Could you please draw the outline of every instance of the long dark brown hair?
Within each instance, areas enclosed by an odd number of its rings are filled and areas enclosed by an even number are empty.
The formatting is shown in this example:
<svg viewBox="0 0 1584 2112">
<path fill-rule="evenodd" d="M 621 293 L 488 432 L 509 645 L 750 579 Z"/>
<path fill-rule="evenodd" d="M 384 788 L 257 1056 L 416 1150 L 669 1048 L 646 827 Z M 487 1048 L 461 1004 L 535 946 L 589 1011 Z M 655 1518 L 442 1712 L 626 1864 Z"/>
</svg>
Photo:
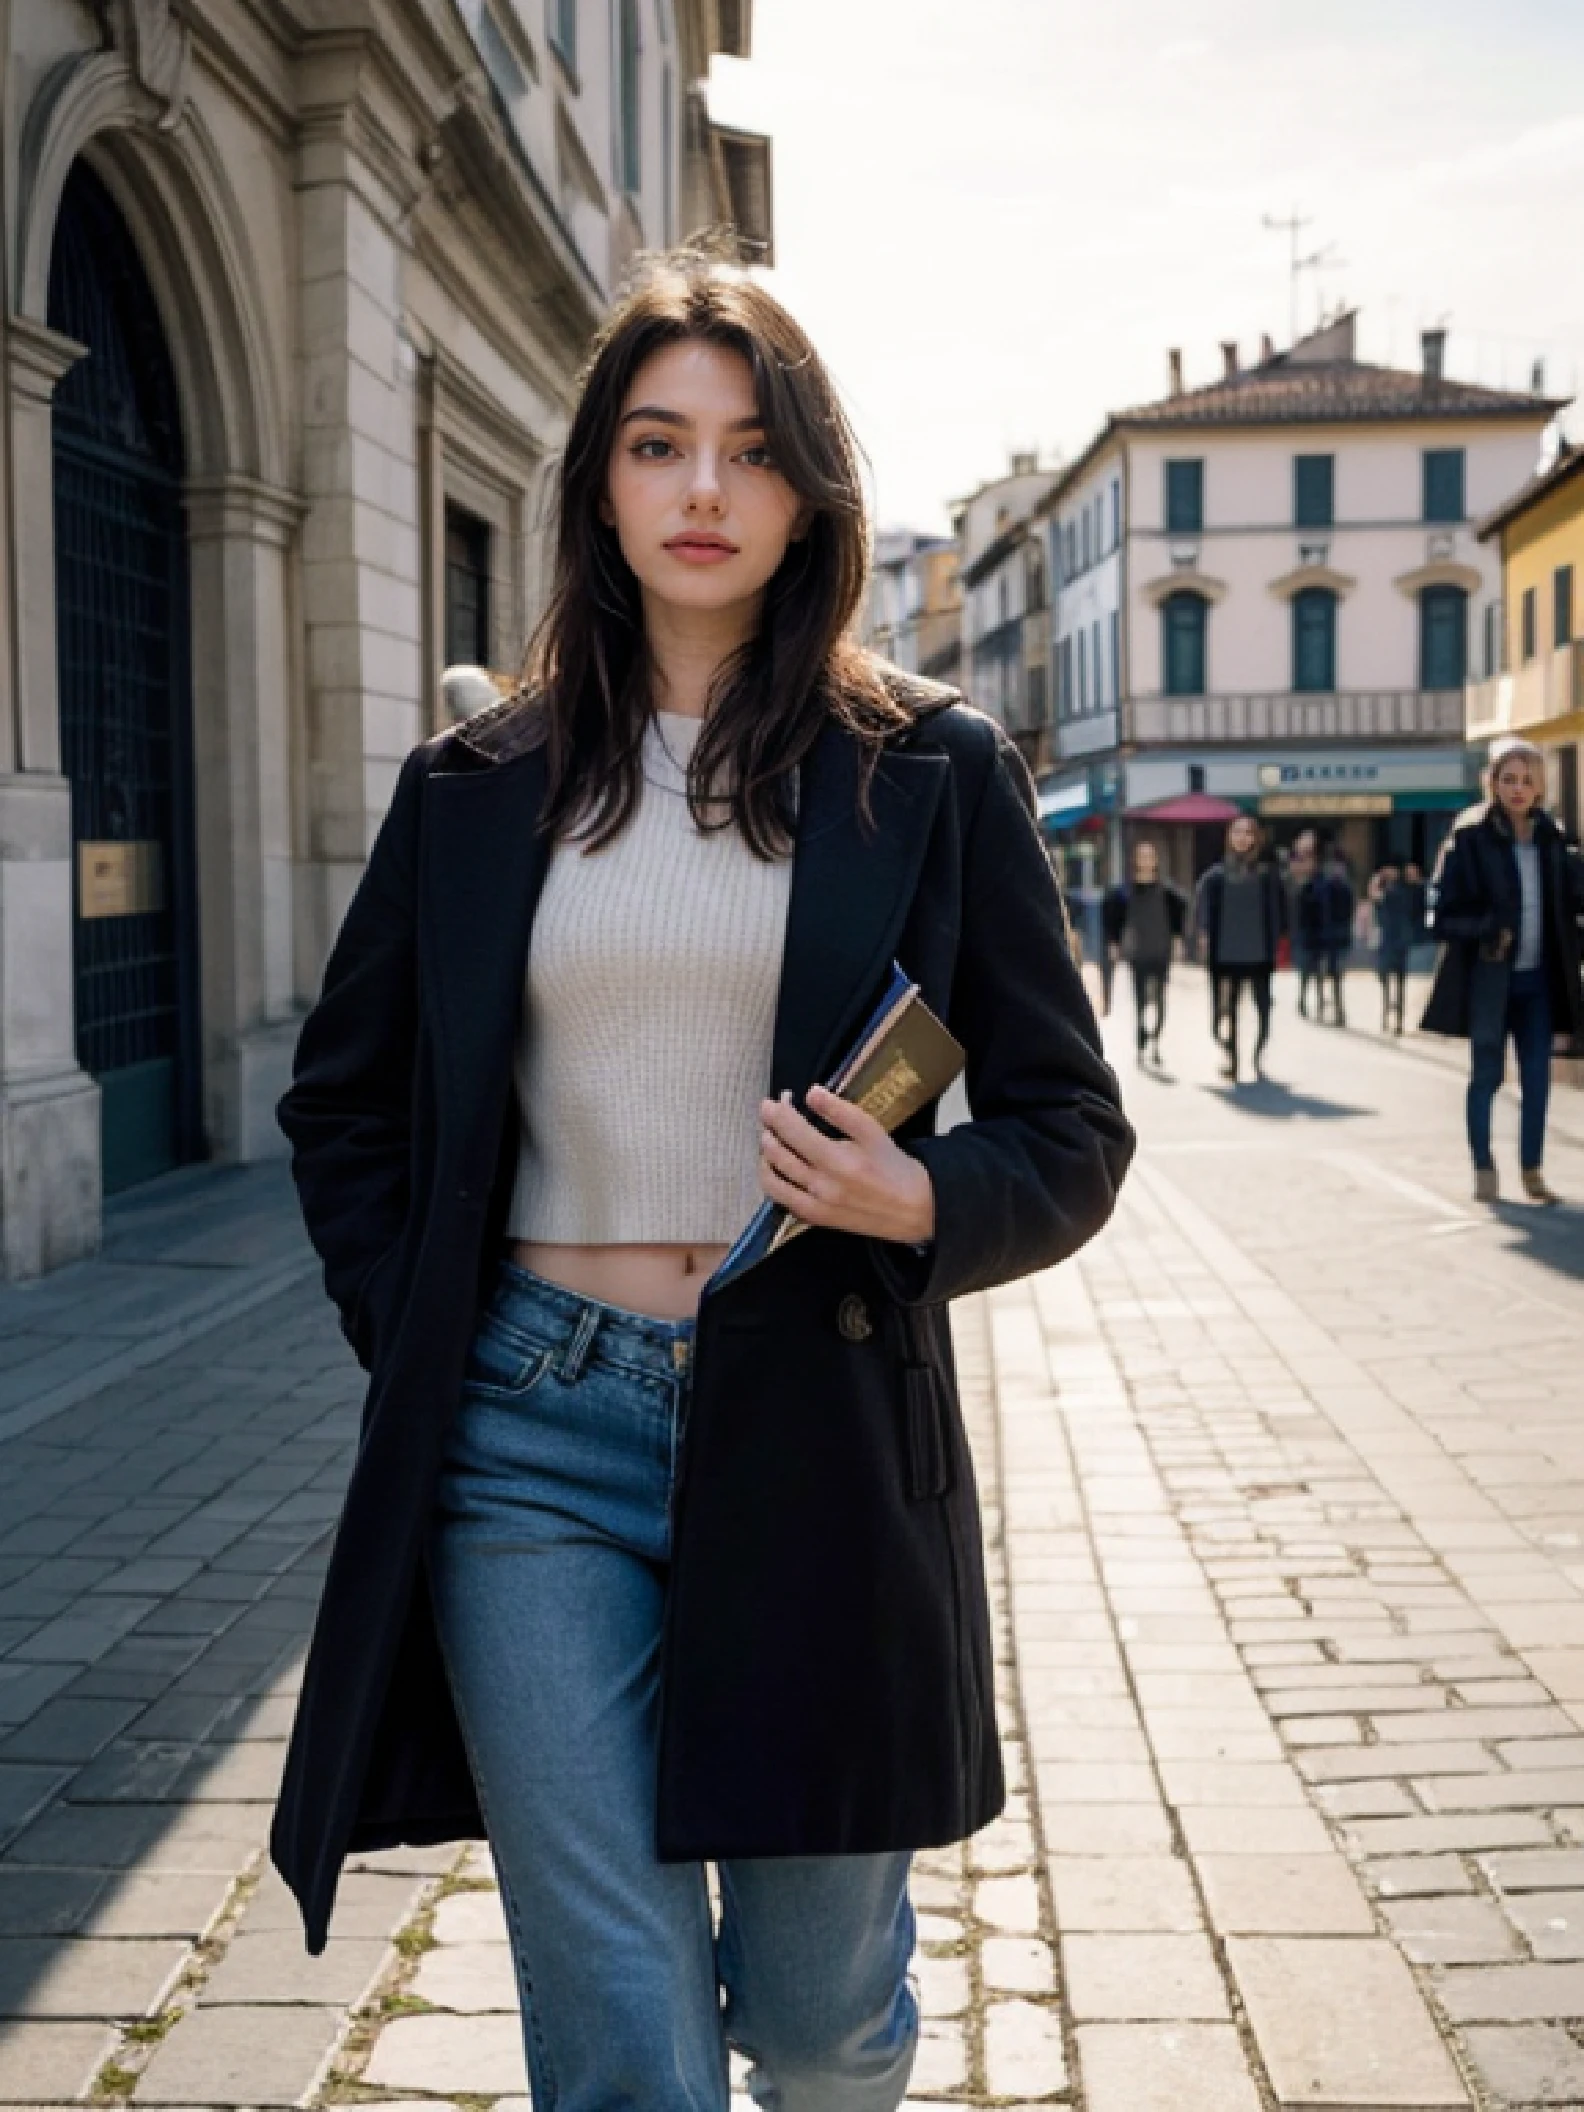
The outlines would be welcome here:
<svg viewBox="0 0 1584 2112">
<path fill-rule="evenodd" d="M 556 485 L 556 555 L 551 600 L 529 646 L 522 683 L 542 715 L 549 776 L 539 827 L 560 837 L 580 831 L 591 850 L 612 839 L 628 821 L 640 797 L 642 737 L 651 706 L 651 675 L 639 586 L 601 512 L 622 407 L 640 367 L 657 351 L 681 341 L 700 340 L 741 353 L 751 365 L 758 411 L 772 457 L 811 520 L 768 583 L 758 632 L 716 674 L 689 767 L 689 807 L 701 828 L 736 826 L 761 858 L 786 853 L 792 840 L 794 770 L 831 716 L 861 742 L 860 810 L 869 821 L 868 789 L 879 748 L 911 716 L 852 633 L 867 584 L 869 539 L 857 447 L 828 372 L 799 325 L 769 293 L 708 246 L 689 246 L 644 260 L 597 337 L 585 367 Z"/>
</svg>

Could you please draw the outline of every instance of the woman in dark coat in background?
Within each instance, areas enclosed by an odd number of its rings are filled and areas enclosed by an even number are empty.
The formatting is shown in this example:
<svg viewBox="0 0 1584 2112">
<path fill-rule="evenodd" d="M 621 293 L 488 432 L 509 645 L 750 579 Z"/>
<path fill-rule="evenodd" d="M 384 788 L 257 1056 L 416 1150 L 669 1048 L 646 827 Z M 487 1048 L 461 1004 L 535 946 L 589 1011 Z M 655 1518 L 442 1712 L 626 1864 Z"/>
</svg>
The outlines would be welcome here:
<svg viewBox="0 0 1584 2112">
<path fill-rule="evenodd" d="M 595 349 L 561 464 L 555 591 L 523 691 L 412 754 L 335 947 L 282 1110 L 307 1223 L 348 1335 L 372 1376 L 356 1460 L 307 1663 L 271 1844 L 319 1950 L 348 1850 L 488 1834 L 508 1911 L 533 2097 L 542 2112 L 727 2112 L 727 2044 L 751 2056 L 753 2094 L 790 2112 L 888 2112 L 904 2095 L 915 2042 L 908 1853 L 985 1825 L 1004 1801 L 975 1485 L 957 1399 L 947 1301 L 1061 1261 L 1104 1224 L 1132 1145 L 1066 938 L 1025 763 L 997 725 L 942 687 L 899 676 L 855 644 L 868 546 L 855 449 L 829 378 L 804 333 L 761 286 L 690 251 L 660 262 L 616 308 Z M 818 1085 L 886 988 L 895 958 L 965 1047 L 969 1122 L 936 1136 L 933 1101 L 892 1134 Z M 813 1228 L 753 1268 L 716 1284 L 719 1255 L 761 1196 Z M 713 1932 L 704 1862 L 720 1867 L 722 1926 Z"/>
<path fill-rule="evenodd" d="M 1580 972 L 1580 926 L 1584 916 L 1584 862 L 1543 809 L 1544 757 L 1532 744 L 1512 738 L 1494 745 L 1486 775 L 1487 806 L 1461 818 L 1443 847 L 1434 882 L 1433 931 L 1444 944 L 1422 1026 L 1427 1030 L 1471 1041 L 1471 1070 L 1466 1115 L 1477 1200 L 1495 1203 L 1500 1193 L 1491 1140 L 1492 1106 L 1503 1076 L 1509 1036 L 1517 1054 L 1521 1097 L 1520 1168 L 1525 1195 L 1541 1205 L 1559 1201 L 1543 1176 L 1543 1155 L 1553 1044 L 1558 1034 L 1577 1039 L 1584 1025 Z"/>
</svg>

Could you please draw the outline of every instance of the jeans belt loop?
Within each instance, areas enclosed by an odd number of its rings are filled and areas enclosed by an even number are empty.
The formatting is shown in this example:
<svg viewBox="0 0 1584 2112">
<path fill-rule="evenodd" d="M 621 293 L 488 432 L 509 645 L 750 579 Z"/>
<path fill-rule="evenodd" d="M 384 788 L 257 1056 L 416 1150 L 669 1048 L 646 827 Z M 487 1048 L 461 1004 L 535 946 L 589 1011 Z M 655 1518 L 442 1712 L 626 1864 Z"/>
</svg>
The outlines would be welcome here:
<svg viewBox="0 0 1584 2112">
<path fill-rule="evenodd" d="M 563 1384 L 573 1385 L 580 1375 L 598 1329 L 601 1315 L 597 1305 L 588 1302 L 583 1308 L 572 1334 L 555 1359 L 554 1367 L 556 1375 Z"/>
</svg>

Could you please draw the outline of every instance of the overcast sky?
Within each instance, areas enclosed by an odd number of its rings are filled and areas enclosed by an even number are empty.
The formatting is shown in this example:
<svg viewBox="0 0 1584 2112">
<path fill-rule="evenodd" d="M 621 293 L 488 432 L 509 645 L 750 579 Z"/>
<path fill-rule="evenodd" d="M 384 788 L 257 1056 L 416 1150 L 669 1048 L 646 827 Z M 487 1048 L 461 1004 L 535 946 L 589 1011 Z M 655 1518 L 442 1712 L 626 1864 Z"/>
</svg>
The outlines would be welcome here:
<svg viewBox="0 0 1584 2112">
<path fill-rule="evenodd" d="M 1584 384 L 1584 3 L 1573 0 L 970 0 L 755 0 L 753 61 L 717 61 L 711 100 L 717 118 L 767 129 L 774 139 L 776 289 L 803 321 L 835 371 L 874 466 L 880 522 L 943 529 L 950 500 L 1000 471 L 1014 446 L 1075 454 L 1110 410 L 1164 394 L 1167 346 L 1182 345 L 1190 387 L 1220 372 L 1219 340 L 1236 336 L 1249 358 L 1263 329 L 1289 339 L 1288 235 L 1263 230 L 1262 215 L 1309 214 L 1303 249 L 1335 246 L 1318 291 L 1359 306 L 1362 356 L 1414 365 L 1422 325 L 1449 323 L 1449 371 L 1463 378 L 1524 387 L 1538 355 L 1556 394 Z M 1317 274 L 1301 280 L 1300 329 L 1314 321 Z"/>
</svg>

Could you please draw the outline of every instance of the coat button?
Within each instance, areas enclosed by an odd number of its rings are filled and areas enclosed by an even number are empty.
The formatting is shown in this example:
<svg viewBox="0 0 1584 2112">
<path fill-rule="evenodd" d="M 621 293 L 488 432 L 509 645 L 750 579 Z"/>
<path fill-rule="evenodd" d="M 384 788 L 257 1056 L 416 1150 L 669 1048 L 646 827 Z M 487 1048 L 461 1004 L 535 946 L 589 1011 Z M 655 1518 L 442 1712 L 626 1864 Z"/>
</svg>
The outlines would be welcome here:
<svg viewBox="0 0 1584 2112">
<path fill-rule="evenodd" d="M 865 1300 L 857 1294 L 849 1294 L 842 1299 L 837 1312 L 838 1330 L 845 1340 L 856 1342 L 867 1338 L 873 1333 L 873 1325 Z"/>
</svg>

